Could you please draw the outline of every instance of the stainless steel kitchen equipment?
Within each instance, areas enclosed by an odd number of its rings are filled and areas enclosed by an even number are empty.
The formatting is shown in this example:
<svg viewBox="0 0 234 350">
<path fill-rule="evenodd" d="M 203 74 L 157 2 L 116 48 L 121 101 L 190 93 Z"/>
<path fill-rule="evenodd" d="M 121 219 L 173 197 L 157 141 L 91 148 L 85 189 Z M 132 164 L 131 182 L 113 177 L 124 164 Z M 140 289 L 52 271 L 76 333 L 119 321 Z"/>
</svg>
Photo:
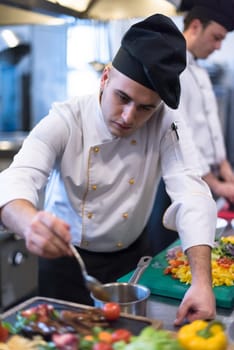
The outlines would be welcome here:
<svg viewBox="0 0 234 350">
<path fill-rule="evenodd" d="M 110 297 L 110 301 L 117 302 L 120 306 L 121 312 L 126 313 L 137 315 L 146 316 L 146 304 L 148 299 L 150 295 L 150 290 L 146 287 L 137 283 L 143 273 L 150 263 L 153 257 L 147 256 L 143 256 L 140 260 L 135 271 L 129 281 L 130 282 L 122 283 L 120 282 L 104 284 L 103 287 Z M 102 308 L 106 302 L 97 298 L 91 293 L 91 296 L 94 301 L 94 306 Z"/>
<path fill-rule="evenodd" d="M 37 286 L 38 282 L 37 273 L 37 257 L 29 253 L 27 250 L 23 239 L 19 239 L 13 234 L 7 231 L 1 225 L 0 230 L 0 312 L 1 312 L 30 296 L 37 294 Z"/>
</svg>

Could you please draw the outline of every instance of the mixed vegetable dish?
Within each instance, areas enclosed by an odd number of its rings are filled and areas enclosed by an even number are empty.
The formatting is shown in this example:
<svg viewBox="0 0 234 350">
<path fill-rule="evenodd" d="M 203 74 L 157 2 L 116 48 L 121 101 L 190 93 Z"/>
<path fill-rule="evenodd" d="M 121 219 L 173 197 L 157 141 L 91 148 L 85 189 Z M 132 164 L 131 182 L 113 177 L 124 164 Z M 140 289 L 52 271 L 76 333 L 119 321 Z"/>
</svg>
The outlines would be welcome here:
<svg viewBox="0 0 234 350">
<path fill-rule="evenodd" d="M 213 286 L 234 286 L 234 236 L 229 236 L 227 237 L 222 237 L 218 240 L 212 250 L 212 276 Z M 186 284 L 190 284 L 192 279 L 191 272 L 187 257 L 182 251 L 181 246 L 178 245 L 172 248 L 167 251 L 166 257 L 168 264 L 164 271 L 165 274 L 170 274 L 173 278 L 177 279 Z"/>
<path fill-rule="evenodd" d="M 210 322 L 200 321 L 196 321 L 181 327 L 177 335 L 163 329 L 155 329 L 152 324 L 144 327 L 137 335 L 125 328 L 119 328 L 115 326 L 114 322 L 121 318 L 120 308 L 117 303 L 111 302 L 104 305 L 103 309 L 93 308 L 81 310 L 56 310 L 53 305 L 43 303 L 25 310 L 18 311 L 14 324 L 2 321 L 0 324 L 0 350 L 112 350 L 187 350 L 200 349 L 225 350 L 227 347 L 227 338 L 223 324 L 217 321 Z"/>
</svg>

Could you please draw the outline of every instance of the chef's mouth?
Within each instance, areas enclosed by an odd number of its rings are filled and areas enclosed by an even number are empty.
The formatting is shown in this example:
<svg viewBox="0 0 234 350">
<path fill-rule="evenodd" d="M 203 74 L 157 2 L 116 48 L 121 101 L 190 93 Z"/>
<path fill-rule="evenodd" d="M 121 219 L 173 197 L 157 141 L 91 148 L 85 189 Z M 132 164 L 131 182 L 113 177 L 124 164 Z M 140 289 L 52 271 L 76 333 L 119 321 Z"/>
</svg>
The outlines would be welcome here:
<svg viewBox="0 0 234 350">
<path fill-rule="evenodd" d="M 131 125 L 132 126 L 128 125 L 119 123 L 114 121 L 113 123 L 115 126 L 116 127 L 119 129 L 124 130 L 129 130 L 133 129 L 133 126 Z"/>
</svg>

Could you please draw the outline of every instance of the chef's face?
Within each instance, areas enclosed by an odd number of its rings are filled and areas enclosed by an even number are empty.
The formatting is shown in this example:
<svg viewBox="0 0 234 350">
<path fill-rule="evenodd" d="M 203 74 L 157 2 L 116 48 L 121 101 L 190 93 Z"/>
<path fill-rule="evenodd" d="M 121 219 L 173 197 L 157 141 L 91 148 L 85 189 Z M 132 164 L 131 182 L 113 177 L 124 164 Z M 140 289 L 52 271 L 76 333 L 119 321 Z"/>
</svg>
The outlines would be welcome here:
<svg viewBox="0 0 234 350">
<path fill-rule="evenodd" d="M 152 116 L 161 102 L 161 99 L 157 93 L 152 90 L 147 88 L 124 75 L 112 67 L 106 67 L 101 78 L 101 107 L 105 122 L 112 135 L 119 137 L 125 137 L 130 135 L 143 126 Z"/>
<path fill-rule="evenodd" d="M 227 30 L 222 26 L 219 23 L 211 21 L 205 28 L 199 20 L 194 20 L 195 24 L 194 29 L 194 36 L 188 44 L 188 48 L 197 58 L 204 59 L 206 58 L 216 50 L 220 50 L 222 42 L 226 36 Z"/>
</svg>

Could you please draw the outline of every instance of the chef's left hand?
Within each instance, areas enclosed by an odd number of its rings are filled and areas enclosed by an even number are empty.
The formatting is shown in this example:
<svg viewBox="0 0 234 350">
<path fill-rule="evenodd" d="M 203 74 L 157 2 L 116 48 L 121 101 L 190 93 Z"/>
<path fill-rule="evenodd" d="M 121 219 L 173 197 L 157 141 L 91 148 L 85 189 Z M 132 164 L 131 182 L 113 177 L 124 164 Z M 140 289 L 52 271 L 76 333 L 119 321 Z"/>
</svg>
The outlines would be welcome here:
<svg viewBox="0 0 234 350">
<path fill-rule="evenodd" d="M 175 326 L 180 326 L 186 321 L 191 322 L 197 319 L 210 320 L 215 318 L 216 314 L 216 308 L 215 299 L 211 285 L 204 286 L 204 285 L 195 284 L 190 286 L 183 299 L 178 309 L 174 323 Z"/>
</svg>

